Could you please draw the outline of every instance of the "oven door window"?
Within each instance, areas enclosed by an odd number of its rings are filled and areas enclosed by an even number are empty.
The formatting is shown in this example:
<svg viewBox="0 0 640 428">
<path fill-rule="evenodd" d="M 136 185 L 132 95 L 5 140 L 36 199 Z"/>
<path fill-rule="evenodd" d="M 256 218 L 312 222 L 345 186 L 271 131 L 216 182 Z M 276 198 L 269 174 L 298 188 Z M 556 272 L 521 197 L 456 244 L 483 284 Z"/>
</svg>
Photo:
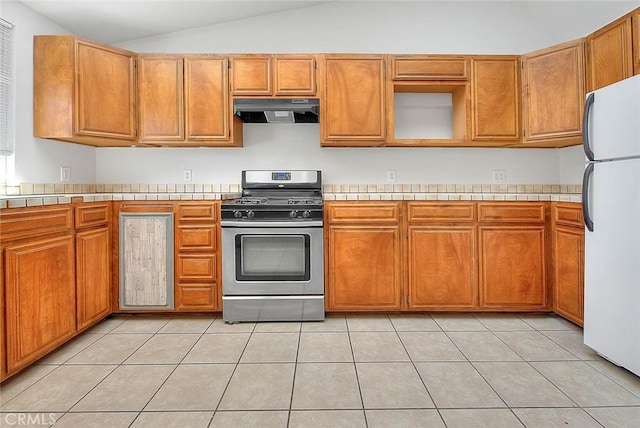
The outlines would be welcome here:
<svg viewBox="0 0 640 428">
<path fill-rule="evenodd" d="M 310 281 L 310 236 L 303 234 L 297 235 L 241 234 L 235 237 L 236 281 Z"/>
</svg>

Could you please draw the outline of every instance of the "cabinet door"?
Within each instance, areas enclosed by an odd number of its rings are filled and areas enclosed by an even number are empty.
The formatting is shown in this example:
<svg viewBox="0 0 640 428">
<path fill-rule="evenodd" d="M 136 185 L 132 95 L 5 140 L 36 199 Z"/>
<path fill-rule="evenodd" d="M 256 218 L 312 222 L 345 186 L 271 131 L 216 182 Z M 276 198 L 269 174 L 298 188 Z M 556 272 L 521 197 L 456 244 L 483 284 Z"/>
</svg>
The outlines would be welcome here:
<svg viewBox="0 0 640 428">
<path fill-rule="evenodd" d="M 443 81 L 448 80 L 468 80 L 468 59 L 461 57 L 442 55 L 396 55 L 391 57 L 392 61 L 392 76 L 393 80 Z"/>
<path fill-rule="evenodd" d="M 288 56 L 280 55 L 274 58 L 274 81 L 275 95 L 315 95 L 316 91 L 316 87 L 315 58 L 307 56 Z"/>
<path fill-rule="evenodd" d="M 232 74 L 232 91 L 233 95 L 272 95 L 271 58 L 268 56 L 248 56 L 246 57 L 234 57 L 232 60 L 231 70 Z"/>
<path fill-rule="evenodd" d="M 184 141 L 184 115 L 183 92 L 183 61 L 182 57 L 165 56 L 167 57 L 140 57 L 138 61 L 139 118 L 141 140 L 176 141 Z"/>
<path fill-rule="evenodd" d="M 543 140 L 569 141 L 576 144 L 581 144 L 581 128 L 583 107 L 585 96 L 584 73 L 584 43 L 581 39 L 523 56 L 524 72 L 524 127 L 525 143 Z"/>
<path fill-rule="evenodd" d="M 148 208 L 147 213 L 120 213 L 119 224 L 119 248 L 119 305 L 120 309 L 159 310 L 174 309 L 174 262 L 173 213 L 155 213 Z"/>
<path fill-rule="evenodd" d="M 7 364 L 8 373 L 20 369 L 53 349 L 75 334 L 76 328 L 76 316 L 74 245 L 72 235 L 43 239 L 7 247 L 5 251 L 5 313 Z"/>
<path fill-rule="evenodd" d="M 400 226 L 330 226 L 328 230 L 328 263 L 327 310 L 400 310 L 401 272 Z"/>
<path fill-rule="evenodd" d="M 324 60 L 324 80 L 323 84 L 324 98 L 320 115 L 322 141 L 324 145 L 331 145 L 331 141 L 348 140 L 350 145 L 375 145 L 384 143 L 385 133 L 384 58 L 380 56 L 338 56 L 326 56 Z"/>
<path fill-rule="evenodd" d="M 518 57 L 487 57 L 485 58 L 474 58 L 472 62 L 472 140 L 479 140 L 502 141 L 502 140 L 517 141 L 520 137 L 520 63 Z"/>
<path fill-rule="evenodd" d="M 545 225 L 538 226 L 480 226 L 479 233 L 480 250 L 479 254 L 480 268 L 480 303 L 482 308 L 491 308 L 508 310 L 531 309 L 546 309 Z"/>
<path fill-rule="evenodd" d="M 431 309 L 468 309 L 477 307 L 477 282 L 475 261 L 476 241 L 476 228 L 472 226 L 409 226 L 409 235 L 408 264 L 409 274 L 409 295 L 408 308 L 420 310 Z"/>
<path fill-rule="evenodd" d="M 583 321 L 583 267 L 584 229 L 558 226 L 554 233 L 554 241 L 553 245 L 554 263 L 555 295 L 556 312 L 572 321 L 582 325 Z"/>
<path fill-rule="evenodd" d="M 588 91 L 592 91 L 632 76 L 634 71 L 632 37 L 632 17 L 629 15 L 610 24 L 593 33 L 587 37 L 587 67 Z"/>
<path fill-rule="evenodd" d="M 197 58 L 187 57 L 185 61 L 185 86 L 186 130 L 187 140 L 225 140 L 230 138 L 229 121 L 230 109 L 228 91 L 228 60 L 224 58 Z"/>
<path fill-rule="evenodd" d="M 78 331 L 109 315 L 111 307 L 110 236 L 109 229 L 105 227 L 100 229 L 76 233 L 76 259 L 77 315 L 77 325 Z"/>
<path fill-rule="evenodd" d="M 634 75 L 640 74 L 640 7 L 632 15 L 632 20 L 633 28 L 632 32 L 633 38 L 633 43 L 634 67 Z"/>
<path fill-rule="evenodd" d="M 79 40 L 75 44 L 76 66 L 75 132 L 79 135 L 127 139 L 136 139 L 135 105 L 134 55 L 123 51 Z"/>
</svg>

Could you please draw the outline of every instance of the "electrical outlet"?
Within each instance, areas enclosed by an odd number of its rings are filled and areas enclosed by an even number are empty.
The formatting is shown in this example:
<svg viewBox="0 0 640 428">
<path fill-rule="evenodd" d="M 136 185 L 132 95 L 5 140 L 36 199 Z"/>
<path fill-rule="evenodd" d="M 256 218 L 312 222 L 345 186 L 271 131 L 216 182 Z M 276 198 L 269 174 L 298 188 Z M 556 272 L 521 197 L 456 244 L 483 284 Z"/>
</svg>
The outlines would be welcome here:
<svg viewBox="0 0 640 428">
<path fill-rule="evenodd" d="M 69 182 L 71 177 L 71 168 L 69 167 L 60 167 L 60 181 L 63 182 Z"/>
<path fill-rule="evenodd" d="M 396 171 L 394 170 L 388 170 L 387 173 L 387 183 L 395 183 L 396 181 Z"/>
<path fill-rule="evenodd" d="M 504 170 L 493 170 L 493 184 L 505 184 L 506 182 L 506 171 Z"/>
<path fill-rule="evenodd" d="M 185 169 L 183 172 L 183 180 L 186 182 L 191 182 L 192 180 L 192 170 L 190 169 Z"/>
</svg>

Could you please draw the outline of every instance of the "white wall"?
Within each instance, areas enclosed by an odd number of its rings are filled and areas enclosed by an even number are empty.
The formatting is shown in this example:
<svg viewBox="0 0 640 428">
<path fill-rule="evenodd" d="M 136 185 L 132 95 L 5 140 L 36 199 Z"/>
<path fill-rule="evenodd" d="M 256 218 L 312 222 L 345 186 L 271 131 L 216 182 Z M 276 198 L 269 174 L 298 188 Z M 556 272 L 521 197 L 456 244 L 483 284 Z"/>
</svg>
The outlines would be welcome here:
<svg viewBox="0 0 640 428">
<path fill-rule="evenodd" d="M 3 19 L 15 24 L 14 48 L 16 67 L 16 108 L 15 151 L 14 155 L 15 177 L 3 177 L 9 184 L 28 183 L 44 183 L 59 182 L 60 166 L 71 167 L 71 183 L 93 183 L 95 179 L 95 148 L 91 147 L 36 138 L 33 134 L 33 36 L 37 34 L 68 34 L 69 31 L 61 27 L 19 2 L 3 2 L 1 11 Z"/>
<path fill-rule="evenodd" d="M 556 150 L 542 149 L 487 149 L 391 148 L 321 148 L 319 142 L 319 126 L 315 124 L 246 124 L 244 128 L 244 148 L 189 149 L 169 148 L 99 149 L 96 175 L 99 183 L 181 183 L 183 169 L 192 169 L 194 183 L 239 183 L 241 169 L 319 169 L 323 171 L 323 182 L 328 183 L 373 184 L 386 183 L 386 170 L 397 170 L 396 183 L 491 183 L 492 169 L 505 169 L 508 183 L 558 183 L 558 159 Z"/>
</svg>

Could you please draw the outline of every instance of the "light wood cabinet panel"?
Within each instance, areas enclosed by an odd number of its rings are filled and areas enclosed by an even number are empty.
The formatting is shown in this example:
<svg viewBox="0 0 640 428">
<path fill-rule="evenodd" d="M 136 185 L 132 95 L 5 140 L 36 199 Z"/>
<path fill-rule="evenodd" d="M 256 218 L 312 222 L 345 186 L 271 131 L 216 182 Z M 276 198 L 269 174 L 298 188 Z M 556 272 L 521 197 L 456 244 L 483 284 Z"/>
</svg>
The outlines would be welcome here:
<svg viewBox="0 0 640 428">
<path fill-rule="evenodd" d="M 185 136 L 184 129 L 183 72 L 183 58 L 179 56 L 139 56 L 138 63 L 139 119 L 141 140 L 172 141 L 183 141 Z"/>
<path fill-rule="evenodd" d="M 179 203 L 176 208 L 177 212 L 176 213 L 181 223 L 187 222 L 211 223 L 217 221 L 217 211 L 219 203 L 213 202 L 196 202 L 192 203 Z"/>
<path fill-rule="evenodd" d="M 111 284 L 110 255 L 111 251 L 110 240 L 110 230 L 105 227 L 100 229 L 80 232 L 76 233 L 76 288 L 77 328 L 81 330 L 105 317 L 111 313 Z"/>
<path fill-rule="evenodd" d="M 554 265 L 555 312 L 580 325 L 583 325 L 584 283 L 584 229 L 580 228 L 561 226 L 555 227 L 553 245 Z"/>
<path fill-rule="evenodd" d="M 480 304 L 482 308 L 488 308 L 508 310 L 529 309 L 546 309 L 546 296 L 545 226 L 504 226 L 500 225 L 492 226 L 480 225 L 479 229 L 480 295 Z"/>
<path fill-rule="evenodd" d="M 5 249 L 5 292 L 6 360 L 8 373 L 16 371 L 53 349 L 75 334 L 76 328 L 76 318 L 74 244 L 73 237 L 69 235 L 53 238 L 35 239 L 29 242 L 10 246 Z"/>
<path fill-rule="evenodd" d="M 34 36 L 34 136 L 99 146 L 130 146 L 137 136 L 135 88 L 135 53 L 69 36 Z"/>
<path fill-rule="evenodd" d="M 279 55 L 274 57 L 273 62 L 274 70 L 273 74 L 274 80 L 274 95 L 301 95 L 315 95 L 316 91 L 316 87 L 315 58 L 309 56 Z"/>
<path fill-rule="evenodd" d="M 588 91 L 592 91 L 632 76 L 634 72 L 634 65 L 632 39 L 632 19 L 631 14 L 621 18 L 587 36 L 587 67 Z"/>
<path fill-rule="evenodd" d="M 328 252 L 327 310 L 349 310 L 356 311 L 379 310 L 399 310 L 401 293 L 401 263 L 400 226 L 354 226 L 330 225 L 328 229 Z"/>
<path fill-rule="evenodd" d="M 232 95 L 272 95 L 271 56 L 253 55 L 255 56 L 237 56 L 232 58 L 231 68 L 232 80 Z"/>
<path fill-rule="evenodd" d="M 468 59 L 463 57 L 431 55 L 396 55 L 391 57 L 392 76 L 393 80 L 468 80 L 469 76 L 468 69 Z"/>
<path fill-rule="evenodd" d="M 420 226 L 409 226 L 408 263 L 408 309 L 422 310 L 437 309 L 472 309 L 477 307 L 478 301 L 476 269 L 476 226 L 442 226 L 422 225 Z"/>
<path fill-rule="evenodd" d="M 321 130 L 321 143 L 326 146 L 333 145 L 382 145 L 385 138 L 385 56 L 358 55 L 325 55 L 323 59 L 323 91 L 324 95 L 321 101 L 320 126 Z"/>
<path fill-rule="evenodd" d="M 518 141 L 521 135 L 520 124 L 520 95 L 521 91 L 520 76 L 520 64 L 519 57 L 512 57 L 490 56 L 488 57 L 474 57 L 472 61 L 472 87 L 471 91 L 472 135 L 472 140 L 503 141 Z"/>
<path fill-rule="evenodd" d="M 239 145 L 242 135 L 235 121 L 233 127 L 233 136 L 230 132 L 231 121 L 230 116 L 230 104 L 228 90 L 228 58 L 210 57 L 185 57 L 185 98 L 186 138 L 190 141 L 225 140 L 231 139 L 227 145 Z"/>
<path fill-rule="evenodd" d="M 558 146 L 578 144 L 582 144 L 581 131 L 583 107 L 586 92 L 585 83 L 584 39 L 580 39 L 528 54 L 523 55 L 524 115 L 524 143 L 545 143 Z"/>
<path fill-rule="evenodd" d="M 552 203 L 552 217 L 554 224 L 560 224 L 568 226 L 571 226 L 582 229 L 584 228 L 584 222 L 581 204 L 577 203 Z"/>
</svg>

